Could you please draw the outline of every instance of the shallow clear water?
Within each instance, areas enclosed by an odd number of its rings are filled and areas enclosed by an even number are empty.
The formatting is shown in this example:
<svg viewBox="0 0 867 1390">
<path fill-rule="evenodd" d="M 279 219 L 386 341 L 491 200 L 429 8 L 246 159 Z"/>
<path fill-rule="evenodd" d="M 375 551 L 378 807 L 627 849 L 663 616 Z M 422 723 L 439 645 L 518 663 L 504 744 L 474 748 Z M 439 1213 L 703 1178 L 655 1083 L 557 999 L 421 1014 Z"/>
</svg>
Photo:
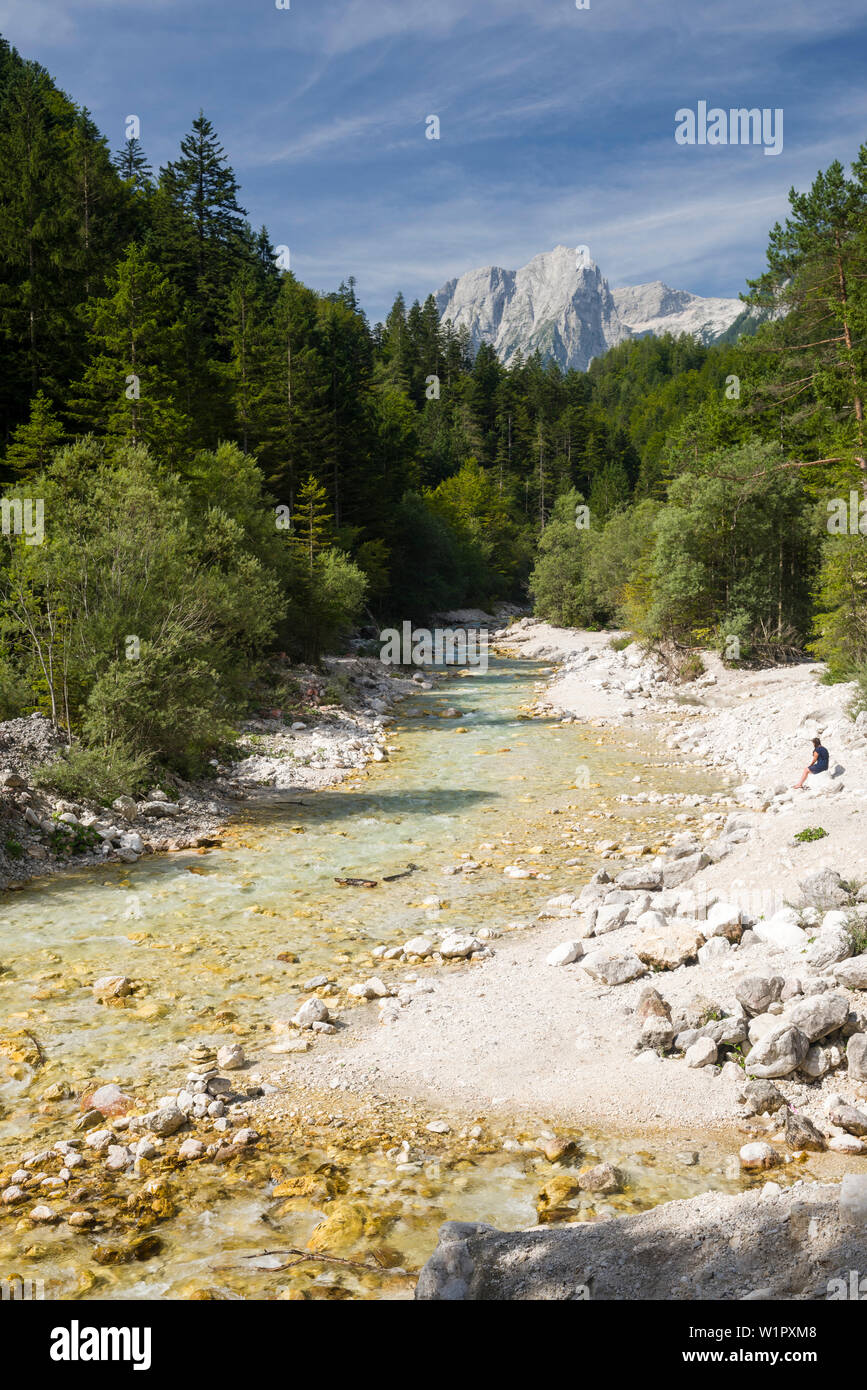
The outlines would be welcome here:
<svg viewBox="0 0 867 1390">
<path fill-rule="evenodd" d="M 495 660 L 487 673 L 458 677 L 404 703 L 389 733 L 392 759 L 326 792 L 277 795 L 244 809 L 218 849 L 71 873 L 6 897 L 0 922 L 0 1000 L 4 1029 L 29 1029 L 47 1057 L 39 1069 L 0 1060 L 0 1141 L 9 1153 L 69 1134 L 76 1104 L 39 1105 L 46 1087 L 63 1080 L 79 1094 L 88 1082 L 111 1080 L 146 1099 L 181 1086 L 188 1067 L 184 1047 L 199 1040 L 217 1046 L 239 1035 L 252 1058 L 271 1040 L 270 1023 L 293 1013 L 306 980 L 321 971 L 344 982 L 369 974 L 371 947 L 396 944 L 433 922 L 458 928 L 531 923 L 543 898 L 583 882 L 599 860 L 572 840 L 656 841 L 678 809 L 617 805 L 612 798 L 640 771 L 643 789 L 703 791 L 716 789 L 706 776 L 667 769 L 648 732 L 595 732 L 521 716 L 543 668 L 537 663 Z M 145 1264 L 100 1270 L 93 1295 L 180 1293 L 191 1281 L 260 1296 L 297 1275 L 213 1274 L 215 1222 L 226 1251 L 266 1249 L 267 1170 L 245 1177 L 186 1173 L 181 1213 L 160 1228 L 165 1251 Z M 399 1214 L 385 1223 L 404 1264 L 420 1263 L 433 1245 L 442 1219 L 482 1219 L 517 1228 L 535 1221 L 535 1196 L 549 1167 L 544 1160 L 498 1151 L 438 1177 L 427 1194 L 416 1194 L 419 1178 L 403 1179 L 377 1154 L 348 1160 L 351 1182 L 398 1203 Z M 679 1165 L 673 1154 L 634 1160 L 630 1190 L 612 1206 L 622 1210 L 725 1183 L 717 1153 L 692 1170 Z M 57 1227 L 38 1231 L 39 1261 L 58 1279 L 58 1292 L 88 1291 L 79 1282 L 93 1239 Z M 95 1001 L 88 985 L 105 974 L 126 974 L 137 988 L 123 1008 L 107 1008 Z M 339 1270 L 358 1296 L 405 1296 L 407 1285 L 389 1276 L 360 1276 Z M 319 1217 L 313 1206 L 274 1227 L 303 1244 Z M 443 875 L 463 852 L 492 866 L 471 879 Z M 517 860 L 550 876 L 548 882 L 506 879 L 501 867 Z M 0 1235 L 0 1254 L 20 1250 L 28 1239 L 6 1228 Z M 376 878 L 377 889 L 338 887 L 335 877 Z M 336 1275 L 304 1268 L 303 1279 L 332 1287 Z M 389 885 L 381 880 L 413 863 L 419 870 Z M 621 1142 L 606 1149 L 605 1157 L 631 1158 Z M 446 903 L 438 913 L 422 904 L 430 894 Z M 440 717 L 450 705 L 462 711 L 459 719 Z"/>
</svg>

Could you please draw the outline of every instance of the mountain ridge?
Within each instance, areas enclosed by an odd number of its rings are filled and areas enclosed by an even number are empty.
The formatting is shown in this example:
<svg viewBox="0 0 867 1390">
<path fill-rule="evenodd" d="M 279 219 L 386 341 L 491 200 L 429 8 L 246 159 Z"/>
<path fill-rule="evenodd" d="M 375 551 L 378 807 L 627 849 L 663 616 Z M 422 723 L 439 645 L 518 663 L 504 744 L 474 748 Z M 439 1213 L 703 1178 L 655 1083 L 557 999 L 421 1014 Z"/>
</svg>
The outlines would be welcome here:
<svg viewBox="0 0 867 1390">
<path fill-rule="evenodd" d="M 506 366 L 521 352 L 525 357 L 537 350 L 566 369 L 586 370 L 592 360 L 620 342 L 644 336 L 686 332 L 706 344 L 724 335 L 743 312 L 743 303 L 736 299 L 700 296 L 656 281 L 613 289 L 584 248 L 556 247 L 550 252 L 540 253 L 516 271 L 493 265 L 473 269 L 446 282 L 434 296 L 440 319 L 468 329 L 474 349 L 484 342 L 490 343 Z"/>
</svg>

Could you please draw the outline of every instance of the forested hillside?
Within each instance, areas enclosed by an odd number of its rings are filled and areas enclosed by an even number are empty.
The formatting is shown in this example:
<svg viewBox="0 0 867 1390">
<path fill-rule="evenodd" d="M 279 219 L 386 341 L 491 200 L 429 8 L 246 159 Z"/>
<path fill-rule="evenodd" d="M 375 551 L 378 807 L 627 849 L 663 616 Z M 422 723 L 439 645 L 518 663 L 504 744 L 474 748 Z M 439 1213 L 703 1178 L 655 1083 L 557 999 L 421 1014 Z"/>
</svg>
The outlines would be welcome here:
<svg viewBox="0 0 867 1390">
<path fill-rule="evenodd" d="M 7 501 L 44 502 L 44 543 L 5 523 L 0 581 L 0 718 L 37 708 L 136 778 L 157 759 L 190 770 L 223 734 L 276 653 L 314 660 L 354 622 L 422 618 L 434 609 L 532 595 L 540 614 L 565 623 L 620 623 L 677 647 L 710 640 L 740 659 L 786 655 L 811 645 L 845 676 L 867 663 L 867 562 L 861 534 L 828 532 L 828 500 L 864 490 L 863 401 L 867 304 L 867 148 L 848 177 L 836 163 L 804 194 L 793 194 L 789 221 L 771 232 L 767 272 L 749 290 L 756 336 L 706 349 L 685 338 L 626 342 L 579 375 L 533 357 L 504 370 L 489 347 L 471 356 L 466 337 L 439 323 L 433 297 L 408 307 L 399 295 L 384 324 L 370 325 L 358 303 L 352 266 L 333 293 L 315 293 L 284 268 L 266 230 L 251 227 L 231 164 L 210 121 L 200 112 L 168 164 L 155 172 L 137 139 L 113 153 L 87 112 L 55 87 L 48 73 L 0 42 L 0 476 Z"/>
</svg>

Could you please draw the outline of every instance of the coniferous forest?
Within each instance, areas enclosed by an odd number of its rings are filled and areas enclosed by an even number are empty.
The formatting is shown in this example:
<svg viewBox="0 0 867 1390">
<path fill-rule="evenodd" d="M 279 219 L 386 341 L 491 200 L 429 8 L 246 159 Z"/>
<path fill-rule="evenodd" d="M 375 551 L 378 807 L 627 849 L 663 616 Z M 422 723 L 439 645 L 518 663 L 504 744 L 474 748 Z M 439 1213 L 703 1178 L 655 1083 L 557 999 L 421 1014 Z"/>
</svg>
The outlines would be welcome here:
<svg viewBox="0 0 867 1390">
<path fill-rule="evenodd" d="M 199 112 L 167 165 L 154 170 L 137 138 L 114 152 L 85 109 L 59 90 L 47 72 L 0 40 L 0 466 L 5 503 L 44 506 L 44 544 L 6 527 L 0 557 L 0 719 L 40 709 L 80 742 L 80 757 L 115 769 L 117 787 L 134 785 L 160 763 L 190 773 L 224 736 L 277 655 L 314 662 L 357 624 L 377 626 L 458 606 L 532 600 L 538 614 L 564 625 L 620 625 L 684 658 L 695 645 L 714 645 L 731 660 L 772 662 L 810 654 L 826 659 L 833 679 L 867 672 L 867 549 L 858 506 L 867 493 L 863 406 L 867 363 L 867 145 L 850 171 L 833 162 L 808 189 L 792 191 L 787 221 L 770 229 L 766 272 L 747 284 L 743 336 L 704 347 L 689 338 L 640 338 L 613 349 L 580 374 L 534 356 L 506 367 L 439 318 L 433 297 L 407 305 L 399 294 L 384 323 L 369 324 L 356 296 L 355 266 L 331 293 L 314 292 L 282 267 L 266 228 L 254 228 L 218 130 Z"/>
</svg>

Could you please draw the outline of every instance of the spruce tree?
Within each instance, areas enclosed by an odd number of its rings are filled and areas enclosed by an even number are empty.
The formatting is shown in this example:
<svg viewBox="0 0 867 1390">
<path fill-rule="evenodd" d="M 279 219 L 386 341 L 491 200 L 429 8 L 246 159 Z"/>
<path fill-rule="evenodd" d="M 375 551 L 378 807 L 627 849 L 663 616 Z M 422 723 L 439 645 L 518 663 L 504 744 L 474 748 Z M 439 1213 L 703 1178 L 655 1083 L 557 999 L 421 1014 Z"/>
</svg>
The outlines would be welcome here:
<svg viewBox="0 0 867 1390">
<path fill-rule="evenodd" d="M 153 171 L 148 161 L 139 137 L 132 137 L 126 141 L 120 150 L 116 151 L 113 160 L 114 166 L 122 180 L 131 185 L 134 190 L 145 193 L 153 188 Z"/>
<path fill-rule="evenodd" d="M 16 477 L 30 476 L 47 468 L 57 447 L 62 443 L 65 437 L 63 426 L 53 412 L 50 403 L 41 389 L 32 400 L 29 420 L 16 428 L 6 452 L 4 463 L 7 470 Z"/>
</svg>

